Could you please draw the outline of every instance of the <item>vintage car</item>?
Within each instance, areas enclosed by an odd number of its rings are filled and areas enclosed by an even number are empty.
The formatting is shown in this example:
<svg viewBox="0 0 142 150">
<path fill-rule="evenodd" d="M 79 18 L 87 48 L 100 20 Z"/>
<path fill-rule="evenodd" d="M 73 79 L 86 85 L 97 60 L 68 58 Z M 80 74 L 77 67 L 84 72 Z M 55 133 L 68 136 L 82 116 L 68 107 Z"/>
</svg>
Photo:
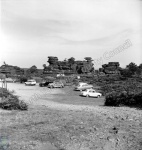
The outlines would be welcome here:
<svg viewBox="0 0 142 150">
<path fill-rule="evenodd" d="M 91 85 L 86 83 L 80 82 L 75 88 L 74 90 L 77 91 L 82 91 L 88 89 L 93 88 L 93 85 Z"/>
<path fill-rule="evenodd" d="M 25 85 L 33 86 L 36 85 L 36 81 L 32 79 L 30 81 L 29 79 L 26 83 L 25 81 Z"/>
<path fill-rule="evenodd" d="M 102 94 L 97 92 L 93 89 L 88 89 L 84 91 L 82 93 L 81 91 L 81 96 L 90 97 L 97 97 L 98 98 L 102 96 Z"/>
<path fill-rule="evenodd" d="M 48 86 L 50 88 L 63 88 L 64 86 L 64 84 L 62 82 L 58 81 L 54 81 L 53 83 L 49 83 Z"/>
</svg>

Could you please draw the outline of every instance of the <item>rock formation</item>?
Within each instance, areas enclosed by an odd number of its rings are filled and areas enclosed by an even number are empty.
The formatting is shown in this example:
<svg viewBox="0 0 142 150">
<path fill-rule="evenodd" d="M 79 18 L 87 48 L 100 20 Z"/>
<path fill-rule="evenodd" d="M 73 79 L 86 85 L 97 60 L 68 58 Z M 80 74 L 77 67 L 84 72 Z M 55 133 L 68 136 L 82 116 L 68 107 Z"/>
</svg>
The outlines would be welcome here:
<svg viewBox="0 0 142 150">
<path fill-rule="evenodd" d="M 76 73 L 79 74 L 87 73 L 91 73 L 95 70 L 94 69 L 92 61 L 92 58 L 90 57 L 85 57 L 85 60 L 81 61 L 74 61 L 76 60 L 72 57 L 67 60 L 66 59 L 63 61 L 59 61 L 57 57 L 51 56 L 49 56 L 48 59 L 48 61 L 46 61 L 50 64 L 47 66 L 45 64 L 43 65 L 44 69 L 44 74 L 53 74 L 51 73 L 55 74 L 59 73 L 72 74 Z"/>
<path fill-rule="evenodd" d="M 102 68 L 99 69 L 106 74 L 119 74 L 120 73 L 119 69 L 120 70 L 119 64 L 120 66 L 119 62 L 110 62 L 107 64 L 102 65 Z"/>
</svg>

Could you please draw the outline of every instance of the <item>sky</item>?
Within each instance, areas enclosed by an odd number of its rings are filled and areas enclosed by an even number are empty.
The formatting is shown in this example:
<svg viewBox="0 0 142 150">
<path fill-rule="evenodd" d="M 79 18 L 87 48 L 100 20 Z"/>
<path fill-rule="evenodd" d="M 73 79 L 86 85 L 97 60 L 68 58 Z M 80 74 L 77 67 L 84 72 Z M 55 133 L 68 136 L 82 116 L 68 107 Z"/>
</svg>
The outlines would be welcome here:
<svg viewBox="0 0 142 150">
<path fill-rule="evenodd" d="M 142 16 L 142 1 L 140 0 L 0 0 L 0 65 L 2 65 L 4 61 L 8 64 L 15 65 L 25 68 L 35 65 L 39 68 L 43 68 L 42 65 L 47 64 L 48 56 L 57 56 L 61 60 L 68 58 L 73 57 L 77 60 L 82 60 L 86 57 L 91 57 L 95 61 L 101 58 L 103 60 L 94 67 L 99 68 L 102 64 L 114 61 L 119 61 L 121 66 L 124 67 L 131 62 L 135 62 L 138 66 L 142 61 Z M 107 59 L 103 57 L 106 52 L 109 53 L 118 47 L 124 44 L 127 39 L 131 42 L 131 46 L 119 53 Z"/>
</svg>

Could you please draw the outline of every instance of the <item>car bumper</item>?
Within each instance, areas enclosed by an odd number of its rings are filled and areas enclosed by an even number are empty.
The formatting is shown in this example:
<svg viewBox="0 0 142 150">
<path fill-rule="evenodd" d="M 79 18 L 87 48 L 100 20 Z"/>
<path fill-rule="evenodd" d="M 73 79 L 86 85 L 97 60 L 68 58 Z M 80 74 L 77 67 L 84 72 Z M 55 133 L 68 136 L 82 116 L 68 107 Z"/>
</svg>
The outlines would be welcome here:
<svg viewBox="0 0 142 150">
<path fill-rule="evenodd" d="M 81 93 L 81 97 L 82 96 L 86 97 L 87 95 L 88 94 Z"/>
</svg>

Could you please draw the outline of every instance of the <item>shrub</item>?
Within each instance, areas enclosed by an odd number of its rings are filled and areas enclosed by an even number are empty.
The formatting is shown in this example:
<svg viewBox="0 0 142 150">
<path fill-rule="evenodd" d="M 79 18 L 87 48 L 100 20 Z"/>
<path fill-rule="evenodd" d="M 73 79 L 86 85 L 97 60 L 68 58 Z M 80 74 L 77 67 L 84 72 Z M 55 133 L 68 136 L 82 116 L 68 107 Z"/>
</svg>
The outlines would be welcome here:
<svg viewBox="0 0 142 150">
<path fill-rule="evenodd" d="M 18 110 L 26 110 L 28 109 L 28 105 L 24 102 L 20 100 L 19 100 L 18 96 L 14 95 L 12 95 L 14 94 L 6 89 L 4 89 L 0 88 L 0 100 L 1 98 L 0 103 L 0 108 L 4 109 L 13 110 L 11 109 Z"/>
<path fill-rule="evenodd" d="M 142 86 L 141 79 L 138 79 L 130 78 L 125 81 L 121 81 L 113 83 L 114 84 L 110 84 L 108 83 L 103 85 L 101 88 L 104 94 L 105 95 L 106 95 L 105 101 L 105 105 L 108 106 L 121 106 L 119 105 L 135 106 L 142 107 Z"/>
<path fill-rule="evenodd" d="M 125 91 L 121 92 L 112 92 L 107 94 L 105 100 L 105 105 L 108 106 L 119 106 L 121 105 L 134 106 L 142 107 L 142 92 L 137 93 L 131 92 L 128 93 Z"/>
<path fill-rule="evenodd" d="M 128 79 L 125 81 L 116 81 L 113 83 L 105 82 L 101 85 L 101 89 L 103 92 L 105 96 L 107 92 L 108 93 L 109 93 L 113 91 L 120 92 L 125 91 L 129 93 L 132 92 L 137 93 L 142 92 L 142 84 L 138 79 L 138 81 L 135 79 Z"/>
<path fill-rule="evenodd" d="M 0 88 L 0 96 L 1 98 L 5 98 L 11 96 L 12 96 L 12 92 L 10 92 L 6 89 L 2 88 Z"/>
</svg>

